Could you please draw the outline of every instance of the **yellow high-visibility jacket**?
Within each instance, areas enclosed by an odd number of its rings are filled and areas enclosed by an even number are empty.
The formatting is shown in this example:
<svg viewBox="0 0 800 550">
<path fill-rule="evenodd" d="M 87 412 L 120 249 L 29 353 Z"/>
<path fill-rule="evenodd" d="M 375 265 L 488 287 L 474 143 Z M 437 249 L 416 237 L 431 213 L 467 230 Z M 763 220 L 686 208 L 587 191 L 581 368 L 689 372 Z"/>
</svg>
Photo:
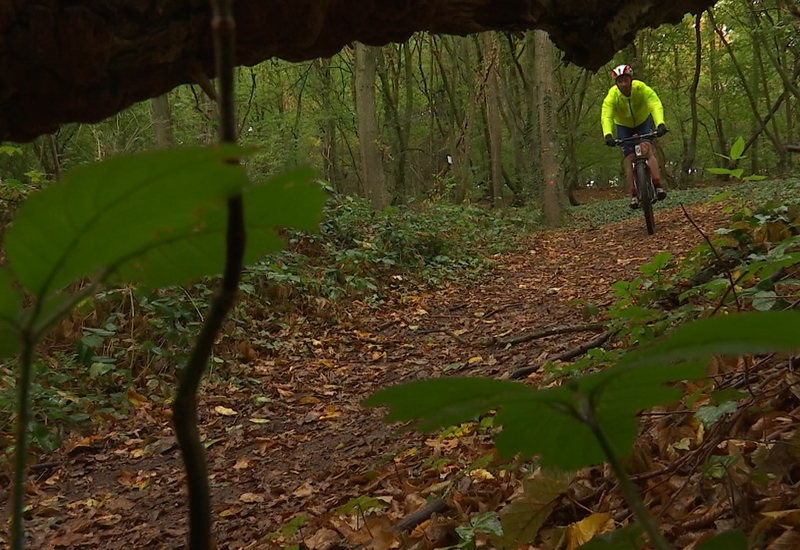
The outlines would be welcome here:
<svg viewBox="0 0 800 550">
<path fill-rule="evenodd" d="M 655 126 L 664 123 L 664 115 L 662 103 L 655 91 L 642 81 L 633 80 L 630 98 L 625 96 L 616 85 L 611 88 L 603 102 L 601 118 L 601 122 L 604 136 L 613 134 L 615 124 L 631 128 L 635 127 L 641 124 L 647 119 L 648 115 L 652 115 Z"/>
</svg>

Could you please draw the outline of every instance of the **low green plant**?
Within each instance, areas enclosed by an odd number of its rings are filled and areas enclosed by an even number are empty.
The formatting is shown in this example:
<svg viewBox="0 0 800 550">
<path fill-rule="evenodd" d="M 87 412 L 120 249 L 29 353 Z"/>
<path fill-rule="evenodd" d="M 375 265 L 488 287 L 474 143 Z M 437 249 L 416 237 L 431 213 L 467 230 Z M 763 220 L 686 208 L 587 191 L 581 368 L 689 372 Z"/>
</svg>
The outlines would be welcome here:
<svg viewBox="0 0 800 550">
<path fill-rule="evenodd" d="M 613 368 L 567 381 L 563 386 L 539 390 L 515 382 L 478 378 L 446 378 L 414 382 L 382 390 L 363 401 L 364 406 L 389 406 L 386 421 L 411 422 L 410 427 L 427 432 L 464 422 L 490 410 L 498 410 L 494 425 L 503 427 L 495 440 L 498 451 L 504 458 L 541 456 L 539 464 L 569 471 L 606 461 L 611 467 L 638 525 L 645 531 L 656 550 L 670 549 L 621 465 L 620 458 L 630 453 L 638 428 L 637 413 L 644 409 L 674 401 L 681 396 L 679 381 L 700 379 L 705 376 L 705 358 L 713 354 L 753 354 L 790 351 L 800 345 L 800 336 L 795 329 L 800 320 L 800 312 L 758 312 L 702 319 L 682 325 L 663 338 L 623 356 Z"/>
<path fill-rule="evenodd" d="M 17 211 L 12 227 L 5 233 L 4 244 L 8 265 L 0 270 L 0 358 L 19 354 L 19 364 L 14 386 L 17 390 L 16 431 L 12 510 L 12 549 L 22 549 L 23 485 L 27 444 L 30 427 L 30 395 L 36 376 L 45 367 L 35 368 L 35 346 L 56 322 L 78 305 L 100 293 L 101 285 L 145 284 L 153 288 L 169 285 L 182 285 L 199 278 L 218 274 L 226 262 L 227 198 L 234 195 L 243 196 L 245 229 L 249 238 L 242 255 L 249 264 L 282 245 L 273 227 L 290 226 L 311 230 L 317 225 L 324 197 L 309 170 L 301 169 L 251 185 L 241 165 L 229 163 L 226 159 L 246 157 L 248 150 L 229 146 L 215 148 L 191 148 L 152 152 L 130 157 L 116 157 L 105 162 L 84 166 L 66 174 L 62 182 L 29 197 Z M 113 322 L 100 328 L 86 331 L 76 347 L 75 363 L 88 369 L 89 376 L 119 389 L 130 380 L 130 373 L 116 371 L 113 359 L 97 354 L 107 338 L 117 335 Z M 74 294 L 67 291 L 76 280 L 88 278 L 88 283 Z M 28 297 L 29 307 L 23 307 L 23 291 Z M 51 444 L 40 438 L 39 445 L 46 448 Z"/>
<path fill-rule="evenodd" d="M 733 177 L 742 181 L 760 181 L 766 179 L 766 176 L 760 175 L 753 175 L 743 176 L 744 169 L 740 168 L 730 169 L 722 167 L 713 167 L 706 170 L 714 175 L 728 175 Z M 745 159 L 744 153 L 745 143 L 743 136 L 739 136 L 732 146 L 730 152 L 730 156 L 718 153 L 714 153 L 719 156 L 728 160 L 732 165 L 736 165 L 740 161 Z"/>
</svg>

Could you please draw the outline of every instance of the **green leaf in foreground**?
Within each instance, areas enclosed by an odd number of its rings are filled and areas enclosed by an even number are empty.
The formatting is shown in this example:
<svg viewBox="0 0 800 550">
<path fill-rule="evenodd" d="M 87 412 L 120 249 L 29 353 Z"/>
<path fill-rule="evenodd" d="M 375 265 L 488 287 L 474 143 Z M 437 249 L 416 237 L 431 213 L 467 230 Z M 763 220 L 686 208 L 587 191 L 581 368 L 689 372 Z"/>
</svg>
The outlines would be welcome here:
<svg viewBox="0 0 800 550">
<path fill-rule="evenodd" d="M 629 354 L 621 360 L 621 364 L 629 365 L 662 364 L 674 361 L 690 360 L 717 354 L 738 355 L 788 351 L 800 347 L 800 311 L 771 311 L 769 312 L 752 312 L 707 318 L 684 324 L 650 347 Z"/>
<path fill-rule="evenodd" d="M 102 267 L 112 265 L 147 248 L 148 244 L 202 223 L 202 216 L 207 209 L 219 209 L 227 197 L 236 193 L 248 184 L 243 166 L 226 163 L 224 159 L 245 154 L 246 149 L 227 147 L 222 149 L 193 147 L 149 152 L 131 156 L 123 156 L 79 167 L 67 173 L 62 181 L 28 198 L 19 209 L 4 242 L 10 267 L 23 286 L 38 296 L 42 296 Z"/>
<path fill-rule="evenodd" d="M 17 331 L 17 323 L 21 301 L 20 295 L 12 287 L 12 276 L 8 269 L 4 268 L 0 268 L 0 358 L 10 356 L 16 354 L 19 349 L 19 341 Z"/>
<path fill-rule="evenodd" d="M 741 530 L 724 532 L 702 543 L 697 550 L 747 550 L 748 548 L 746 536 Z"/>
<path fill-rule="evenodd" d="M 680 390 L 663 386 L 664 382 L 699 378 L 705 375 L 704 367 L 697 363 L 652 367 L 617 367 L 573 381 L 569 386 L 536 391 L 520 383 L 480 378 L 446 378 L 414 382 L 381 390 L 363 402 L 365 406 L 390 405 L 386 421 L 415 421 L 410 427 L 424 431 L 430 431 L 468 421 L 491 409 L 499 409 L 494 424 L 504 426 L 496 441 L 499 452 L 506 458 L 521 453 L 527 456 L 544 455 L 540 463 L 570 470 L 605 461 L 604 453 L 578 411 L 585 411 L 587 403 L 591 403 L 596 415 L 595 420 L 619 456 L 627 456 L 635 438 L 638 424 L 635 414 L 640 410 L 677 399 L 680 395 Z"/>
<path fill-rule="evenodd" d="M 520 383 L 489 379 L 449 377 L 437 379 L 413 382 L 384 389 L 363 400 L 362 405 L 368 407 L 387 405 L 391 408 L 384 420 L 388 422 L 416 421 L 411 427 L 420 431 L 427 432 L 473 420 L 478 416 L 497 406 L 505 400 L 520 396 L 535 396 L 535 391 Z"/>
<path fill-rule="evenodd" d="M 198 223 L 179 228 L 157 240 L 151 241 L 142 251 L 138 251 L 120 267 L 116 276 L 123 280 L 142 282 L 153 287 L 183 284 L 204 276 L 218 275 L 224 266 L 227 211 L 224 202 L 204 212 Z M 313 181 L 314 172 L 306 167 L 268 178 L 264 183 L 248 186 L 243 191 L 245 226 L 247 236 L 244 265 L 253 264 L 266 254 L 280 249 L 284 245 L 275 232 L 276 227 L 290 227 L 314 231 L 320 219 L 325 196 L 319 185 Z"/>
<path fill-rule="evenodd" d="M 639 550 L 644 547 L 644 538 L 642 529 L 637 524 L 632 524 L 621 529 L 593 537 L 590 541 L 585 544 L 580 546 L 578 550 Z"/>
</svg>

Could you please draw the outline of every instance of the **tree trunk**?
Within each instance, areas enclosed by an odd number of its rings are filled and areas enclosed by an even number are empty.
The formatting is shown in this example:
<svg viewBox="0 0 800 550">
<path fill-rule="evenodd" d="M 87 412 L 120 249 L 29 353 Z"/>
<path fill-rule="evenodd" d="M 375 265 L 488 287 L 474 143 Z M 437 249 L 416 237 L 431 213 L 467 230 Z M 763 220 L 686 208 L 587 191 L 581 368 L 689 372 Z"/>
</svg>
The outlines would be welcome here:
<svg viewBox="0 0 800 550">
<path fill-rule="evenodd" d="M 483 36 L 484 42 L 484 60 L 488 73 L 488 85 L 486 95 L 487 117 L 490 147 L 490 171 L 492 202 L 493 207 L 498 208 L 502 206 L 503 196 L 503 189 L 501 155 L 501 145 L 502 141 L 499 105 L 500 98 L 498 80 L 499 51 L 495 34 L 486 32 Z"/>
<path fill-rule="evenodd" d="M 546 224 L 550 227 L 558 226 L 560 219 L 560 200 L 562 185 L 560 169 L 558 159 L 559 155 L 556 122 L 556 107 L 555 88 L 553 82 L 553 47 L 546 32 L 537 29 L 535 33 L 536 49 L 536 69 L 535 73 L 538 90 L 539 120 L 541 149 L 541 163 L 544 179 L 543 206 Z"/>
<path fill-rule="evenodd" d="M 41 166 L 43 167 L 45 174 L 45 178 L 49 181 L 59 181 L 61 176 L 60 169 L 60 163 L 56 139 L 53 134 L 46 134 L 39 139 L 37 150 Z"/>
<path fill-rule="evenodd" d="M 361 168 L 366 193 L 374 210 L 381 210 L 388 205 L 388 196 L 386 192 L 384 175 L 380 151 L 378 145 L 379 130 L 375 102 L 375 84 L 377 49 L 360 43 L 356 43 L 356 67 L 355 82 L 356 108 Z"/>
<path fill-rule="evenodd" d="M 335 116 L 331 102 L 332 85 L 331 62 L 331 58 L 318 59 L 318 64 L 322 86 L 322 110 L 323 114 L 322 127 L 323 171 L 323 177 L 333 189 L 340 191 L 336 167 L 336 135 Z"/>
<path fill-rule="evenodd" d="M 681 169 L 681 172 L 678 180 L 679 188 L 686 189 L 691 178 L 691 170 L 693 167 L 696 155 L 696 151 L 698 127 L 697 92 L 701 69 L 702 51 L 701 22 L 702 12 L 695 17 L 695 69 L 692 81 L 689 90 L 689 96 L 691 115 L 691 131 Z"/>
<path fill-rule="evenodd" d="M 534 75 L 533 82 L 530 83 L 527 95 L 528 109 L 528 119 L 527 123 L 528 127 L 529 159 L 529 167 L 531 174 L 541 175 L 541 155 L 539 117 L 539 95 L 536 77 L 536 42 L 535 33 L 531 32 L 526 34 L 526 64 L 528 68 L 528 74 Z M 542 192 L 540 177 L 533 178 L 535 183 L 534 187 L 531 191 L 533 196 L 540 197 Z"/>
<path fill-rule="evenodd" d="M 728 154 L 727 139 L 725 135 L 721 113 L 721 98 L 723 94 L 717 66 L 717 50 L 716 43 L 717 39 L 715 30 L 709 27 L 709 57 L 708 61 L 709 75 L 709 79 L 711 83 L 711 109 L 717 140 L 718 153 L 727 156 Z M 729 161 L 726 167 L 730 169 L 734 167 Z M 729 176 L 723 176 L 722 179 L 727 180 Z"/>
<path fill-rule="evenodd" d="M 160 148 L 169 148 L 172 144 L 172 120 L 168 94 L 164 94 L 151 100 L 153 124 L 154 126 L 157 146 Z"/>
</svg>

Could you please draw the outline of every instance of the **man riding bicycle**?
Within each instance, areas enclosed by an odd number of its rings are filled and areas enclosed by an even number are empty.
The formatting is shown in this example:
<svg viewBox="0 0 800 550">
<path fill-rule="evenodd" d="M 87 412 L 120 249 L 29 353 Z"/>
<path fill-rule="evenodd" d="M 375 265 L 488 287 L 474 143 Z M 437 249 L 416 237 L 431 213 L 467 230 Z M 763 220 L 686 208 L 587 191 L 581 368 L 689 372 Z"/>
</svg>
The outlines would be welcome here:
<svg viewBox="0 0 800 550">
<path fill-rule="evenodd" d="M 615 80 L 615 85 L 609 91 L 603 102 L 601 122 L 606 144 L 612 147 L 616 145 L 612 132 L 616 124 L 617 139 L 629 138 L 636 134 L 641 135 L 655 131 L 654 126 L 659 137 L 663 136 L 667 131 L 664 121 L 663 106 L 656 92 L 643 82 L 632 78 L 632 68 L 624 63 L 612 69 L 612 75 Z M 649 139 L 642 142 L 643 152 L 647 155 L 657 199 L 662 201 L 666 196 L 666 191 L 661 187 L 660 174 L 658 163 Z M 634 157 L 634 144 L 623 144 L 623 151 L 631 197 L 630 207 L 634 209 L 640 206 L 635 192 L 632 162 Z"/>
</svg>

